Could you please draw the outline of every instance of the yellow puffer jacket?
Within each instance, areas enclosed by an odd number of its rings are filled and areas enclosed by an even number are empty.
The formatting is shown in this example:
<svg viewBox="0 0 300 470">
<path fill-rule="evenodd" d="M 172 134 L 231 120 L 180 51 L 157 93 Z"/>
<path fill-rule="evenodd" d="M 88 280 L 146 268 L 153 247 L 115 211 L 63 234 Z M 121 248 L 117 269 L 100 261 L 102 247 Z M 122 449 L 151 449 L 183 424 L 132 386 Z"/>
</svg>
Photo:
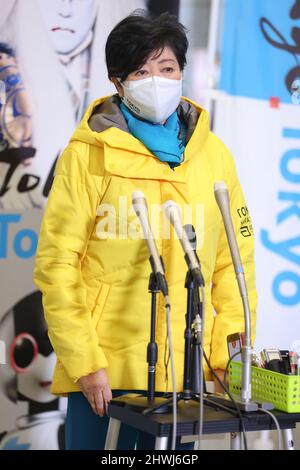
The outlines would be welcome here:
<svg viewBox="0 0 300 470">
<path fill-rule="evenodd" d="M 77 379 L 101 368 L 107 368 L 111 389 L 142 390 L 147 388 L 146 350 L 149 339 L 151 297 L 147 289 L 150 271 L 149 255 L 132 207 L 131 199 L 133 191 L 143 191 L 147 199 L 151 219 L 155 227 L 158 249 L 164 260 L 171 301 L 171 323 L 178 391 L 182 389 L 186 303 L 185 277 L 187 268 L 179 241 L 171 229 L 171 237 L 164 236 L 165 222 L 163 212 L 156 209 L 169 199 L 174 200 L 184 211 L 186 207 L 192 208 L 191 222 L 196 226 L 199 256 L 206 285 L 205 349 L 214 368 L 224 368 L 228 358 L 226 340 L 228 334 L 243 331 L 243 311 L 222 221 L 214 196 L 214 182 L 224 180 L 229 190 L 232 214 L 247 281 L 252 315 L 252 334 L 254 338 L 256 298 L 253 252 L 253 232 L 233 160 L 227 148 L 209 129 L 209 118 L 207 112 L 186 98 L 181 101 L 180 112 L 188 127 L 188 140 L 182 164 L 172 170 L 168 164 L 160 161 L 138 140 L 129 133 L 114 96 L 102 98 L 92 103 L 57 163 L 55 177 L 42 223 L 36 258 L 34 280 L 43 294 L 43 304 L 51 342 L 58 358 L 52 385 L 53 394 L 63 394 L 79 390 Z M 164 300 L 159 294 L 156 327 L 156 339 L 159 350 L 156 381 L 156 391 L 166 391 L 164 356 L 166 332 Z"/>
</svg>

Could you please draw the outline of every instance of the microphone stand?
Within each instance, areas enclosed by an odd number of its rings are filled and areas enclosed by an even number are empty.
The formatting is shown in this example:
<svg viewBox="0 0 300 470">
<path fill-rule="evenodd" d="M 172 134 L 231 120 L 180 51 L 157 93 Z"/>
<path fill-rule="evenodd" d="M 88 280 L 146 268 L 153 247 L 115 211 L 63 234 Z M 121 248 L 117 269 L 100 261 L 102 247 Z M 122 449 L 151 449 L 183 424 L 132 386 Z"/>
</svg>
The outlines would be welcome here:
<svg viewBox="0 0 300 470">
<path fill-rule="evenodd" d="M 149 280 L 149 292 L 151 292 L 151 314 L 150 337 L 150 341 L 148 344 L 147 351 L 148 373 L 148 391 L 147 395 L 150 402 L 154 401 L 155 391 L 155 383 L 156 367 L 158 352 L 157 344 L 155 340 L 156 328 L 156 297 L 160 290 L 159 287 L 159 283 L 157 277 L 154 272 L 151 272 Z"/>
<path fill-rule="evenodd" d="M 192 399 L 195 399 L 195 394 L 200 394 L 200 386 L 199 388 L 201 374 L 203 374 L 203 366 L 200 360 L 201 335 L 202 325 L 202 319 L 203 305 L 199 296 L 199 286 L 192 271 L 189 269 L 186 276 L 185 287 L 187 290 L 187 303 L 186 324 L 186 328 L 184 333 L 185 343 L 184 370 L 184 374 L 183 391 L 182 396 L 185 401 Z M 205 381 L 203 379 L 204 388 L 204 392 L 206 392 Z"/>
<path fill-rule="evenodd" d="M 147 347 L 148 378 L 147 395 L 139 394 L 131 394 L 123 395 L 118 398 L 113 399 L 112 401 L 120 406 L 140 410 L 142 414 L 148 414 L 152 412 L 161 413 L 167 413 L 170 409 L 171 400 L 169 400 L 169 394 L 155 393 L 156 366 L 158 355 L 158 348 L 155 340 L 156 332 L 156 319 L 157 295 L 160 291 L 165 292 L 167 288 L 164 276 L 160 273 L 155 272 L 154 260 L 151 255 L 149 259 L 152 271 L 149 277 L 148 291 L 151 293 L 151 309 L 150 332 L 150 340 Z M 163 261 L 160 255 L 160 260 L 163 266 Z"/>
<path fill-rule="evenodd" d="M 199 402 L 200 386 L 200 378 L 203 373 L 203 393 L 206 393 L 206 389 L 203 369 L 203 365 L 200 360 L 201 355 L 200 352 L 201 342 L 202 320 L 203 305 L 200 299 L 199 292 L 199 287 L 204 284 L 202 274 L 189 269 L 186 274 L 185 287 L 187 290 L 187 312 L 185 316 L 186 320 L 186 327 L 184 333 L 185 344 L 184 357 L 184 368 L 183 391 L 177 394 L 177 402 L 182 401 L 187 402 L 191 400 Z M 161 413 L 168 411 L 173 399 L 171 394 L 167 393 L 164 397 L 166 401 L 153 407 L 144 410 L 142 414 L 146 415 L 152 412 Z"/>
<path fill-rule="evenodd" d="M 190 269 L 186 273 L 185 287 L 187 290 L 187 300 L 186 327 L 184 332 L 185 344 L 184 372 L 183 391 L 177 394 L 177 402 L 183 400 L 186 404 L 191 400 L 198 402 L 200 393 L 200 378 L 203 373 L 203 393 L 205 393 L 204 402 L 211 406 L 224 409 L 230 412 L 230 408 L 227 401 L 222 405 L 219 400 L 208 400 L 207 395 L 203 367 L 200 358 L 203 304 L 199 297 L 200 278 L 204 281 L 200 272 L 195 273 Z M 124 395 L 113 399 L 111 403 L 140 412 L 143 416 L 153 413 L 166 413 L 172 410 L 172 393 L 155 393 L 155 385 L 156 367 L 158 352 L 157 344 L 155 340 L 156 328 L 156 305 L 157 295 L 164 287 L 164 281 L 163 276 L 159 273 L 155 273 L 152 257 L 149 258 L 152 269 L 149 279 L 148 291 L 151 293 L 151 310 L 150 333 L 150 340 L 147 347 L 148 381 L 147 396 L 138 393 Z"/>
<path fill-rule="evenodd" d="M 214 402 L 222 404 L 232 408 L 236 408 L 236 405 L 241 411 L 248 412 L 258 411 L 259 406 L 268 410 L 274 408 L 271 404 L 258 401 L 260 400 L 252 400 L 251 393 L 251 367 L 252 353 L 250 329 L 250 309 L 247 295 L 240 289 L 243 305 L 245 329 L 245 345 L 243 345 L 241 350 L 242 362 L 242 378 L 241 395 L 231 394 L 235 402 L 235 406 L 227 396 L 219 394 L 209 394 L 209 398 L 213 398 Z M 243 273 L 238 273 L 243 277 Z"/>
<path fill-rule="evenodd" d="M 155 384 L 156 366 L 158 354 L 158 349 L 157 344 L 155 340 L 156 332 L 156 300 L 158 292 L 167 292 L 166 282 L 164 276 L 160 273 L 155 272 L 154 260 L 151 255 L 149 259 L 151 265 L 152 271 L 149 278 L 149 282 L 148 291 L 151 292 L 151 312 L 150 335 L 150 342 L 148 343 L 147 350 L 148 374 L 148 389 L 147 394 L 149 402 L 153 402 L 155 397 Z M 163 267 L 164 268 L 162 257 L 160 255 L 160 260 Z"/>
<path fill-rule="evenodd" d="M 242 375 L 241 396 L 234 396 L 236 403 L 242 411 L 248 412 L 257 411 L 259 403 L 253 402 L 251 391 L 251 363 L 252 357 L 251 334 L 251 316 L 248 298 L 247 287 L 243 268 L 235 233 L 230 210 L 230 204 L 228 191 L 225 182 L 215 182 L 214 188 L 215 198 L 221 213 L 227 238 L 233 264 L 240 293 L 242 299 L 243 307 L 245 331 L 245 343 L 242 347 L 241 351 L 242 361 Z M 223 403 L 226 402 L 230 406 L 229 400 L 223 397 L 216 396 L 216 399 Z"/>
</svg>

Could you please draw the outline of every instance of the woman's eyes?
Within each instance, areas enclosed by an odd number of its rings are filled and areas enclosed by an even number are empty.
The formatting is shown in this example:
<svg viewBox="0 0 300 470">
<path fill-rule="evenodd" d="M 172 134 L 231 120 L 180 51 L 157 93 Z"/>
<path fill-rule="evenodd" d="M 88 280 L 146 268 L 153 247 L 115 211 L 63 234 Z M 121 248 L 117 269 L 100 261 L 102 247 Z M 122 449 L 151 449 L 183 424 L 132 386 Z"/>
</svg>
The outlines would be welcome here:
<svg viewBox="0 0 300 470">
<path fill-rule="evenodd" d="M 141 76 L 149 72 L 145 71 L 147 70 L 140 70 L 136 72 L 135 75 L 137 76 Z"/>
<path fill-rule="evenodd" d="M 150 73 L 146 70 L 140 70 L 136 72 L 135 71 L 135 76 L 145 76 L 143 75 Z M 174 68 L 172 67 L 166 67 L 162 69 L 161 72 L 171 73 L 174 72 Z"/>
</svg>

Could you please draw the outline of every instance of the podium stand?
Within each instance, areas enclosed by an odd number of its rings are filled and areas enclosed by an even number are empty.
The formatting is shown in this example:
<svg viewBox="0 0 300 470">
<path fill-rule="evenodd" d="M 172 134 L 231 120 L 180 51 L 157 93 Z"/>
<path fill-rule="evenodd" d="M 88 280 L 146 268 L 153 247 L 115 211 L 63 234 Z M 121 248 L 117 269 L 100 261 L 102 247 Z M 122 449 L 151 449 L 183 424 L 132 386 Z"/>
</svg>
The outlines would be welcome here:
<svg viewBox="0 0 300 470">
<path fill-rule="evenodd" d="M 109 427 L 106 440 L 105 450 L 113 450 L 117 448 L 118 436 L 121 423 L 124 423 L 137 429 L 151 434 L 156 437 L 155 450 L 167 450 L 168 440 L 172 433 L 172 413 L 156 414 L 152 414 L 144 415 L 135 409 L 123 405 L 126 400 L 126 394 L 121 401 L 114 399 L 109 403 L 108 412 L 110 419 Z M 204 404 L 203 431 L 203 435 L 231 433 L 231 450 L 237 450 L 241 449 L 241 441 L 240 437 L 241 429 L 240 421 L 239 417 L 220 408 L 213 408 Z M 199 410 L 199 404 L 191 400 L 189 403 L 180 402 L 178 406 L 177 436 L 188 436 L 195 435 L 195 441 L 199 430 L 199 422 L 198 418 Z M 286 413 L 275 410 L 274 413 L 278 421 L 283 434 L 284 445 L 286 450 L 293 450 L 293 437 L 292 430 L 300 420 L 300 413 Z M 275 429 L 275 425 L 272 419 L 266 414 L 259 411 L 242 413 L 246 431 L 259 431 Z"/>
</svg>

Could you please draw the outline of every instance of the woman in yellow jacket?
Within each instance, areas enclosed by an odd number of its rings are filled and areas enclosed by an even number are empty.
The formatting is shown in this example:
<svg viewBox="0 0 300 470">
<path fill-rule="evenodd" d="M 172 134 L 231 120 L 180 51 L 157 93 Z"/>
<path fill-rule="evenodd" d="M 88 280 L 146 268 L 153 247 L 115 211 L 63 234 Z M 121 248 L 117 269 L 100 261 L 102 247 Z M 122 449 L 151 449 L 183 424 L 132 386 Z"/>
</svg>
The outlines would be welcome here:
<svg viewBox="0 0 300 470">
<path fill-rule="evenodd" d="M 116 394 L 131 390 L 138 391 L 147 389 L 146 347 L 149 340 L 150 304 L 148 285 L 150 270 L 149 255 L 132 207 L 132 192 L 141 190 L 146 197 L 159 251 L 164 261 L 172 308 L 171 322 L 178 392 L 182 389 L 183 375 L 186 292 L 184 286 L 186 267 L 180 244 L 172 232 L 165 237 L 165 221 L 161 207 L 164 202 L 171 199 L 190 215 L 190 222 L 195 226 L 198 239 L 197 253 L 201 261 L 206 288 L 205 351 L 216 371 L 223 370 L 228 358 L 226 340 L 228 334 L 244 330 L 243 311 L 222 220 L 214 196 L 214 182 L 224 180 L 229 190 L 232 215 L 247 280 L 254 333 L 256 297 L 253 253 L 253 234 L 233 160 L 227 148 L 209 129 L 209 118 L 207 112 L 191 100 L 181 97 L 182 77 L 188 43 L 183 26 L 167 13 L 155 18 L 139 13 L 128 17 L 118 24 L 109 35 L 106 46 L 106 59 L 109 77 L 116 86 L 118 94 L 99 99 L 92 103 L 57 164 L 54 180 L 41 228 L 35 267 L 35 281 L 43 294 L 43 302 L 51 342 L 58 357 L 52 385 L 52 393 L 68 395 L 67 430 L 67 448 L 72 449 L 103 449 L 108 419 L 104 415 L 112 390 Z M 164 300 L 159 298 L 157 313 L 156 336 L 159 351 L 156 378 L 156 391 L 165 392 L 167 387 L 164 360 L 166 329 Z M 124 427 L 123 449 L 134 448 L 136 437 L 132 429 Z M 149 448 L 150 444 L 146 434 L 140 434 L 138 448 Z"/>
</svg>

